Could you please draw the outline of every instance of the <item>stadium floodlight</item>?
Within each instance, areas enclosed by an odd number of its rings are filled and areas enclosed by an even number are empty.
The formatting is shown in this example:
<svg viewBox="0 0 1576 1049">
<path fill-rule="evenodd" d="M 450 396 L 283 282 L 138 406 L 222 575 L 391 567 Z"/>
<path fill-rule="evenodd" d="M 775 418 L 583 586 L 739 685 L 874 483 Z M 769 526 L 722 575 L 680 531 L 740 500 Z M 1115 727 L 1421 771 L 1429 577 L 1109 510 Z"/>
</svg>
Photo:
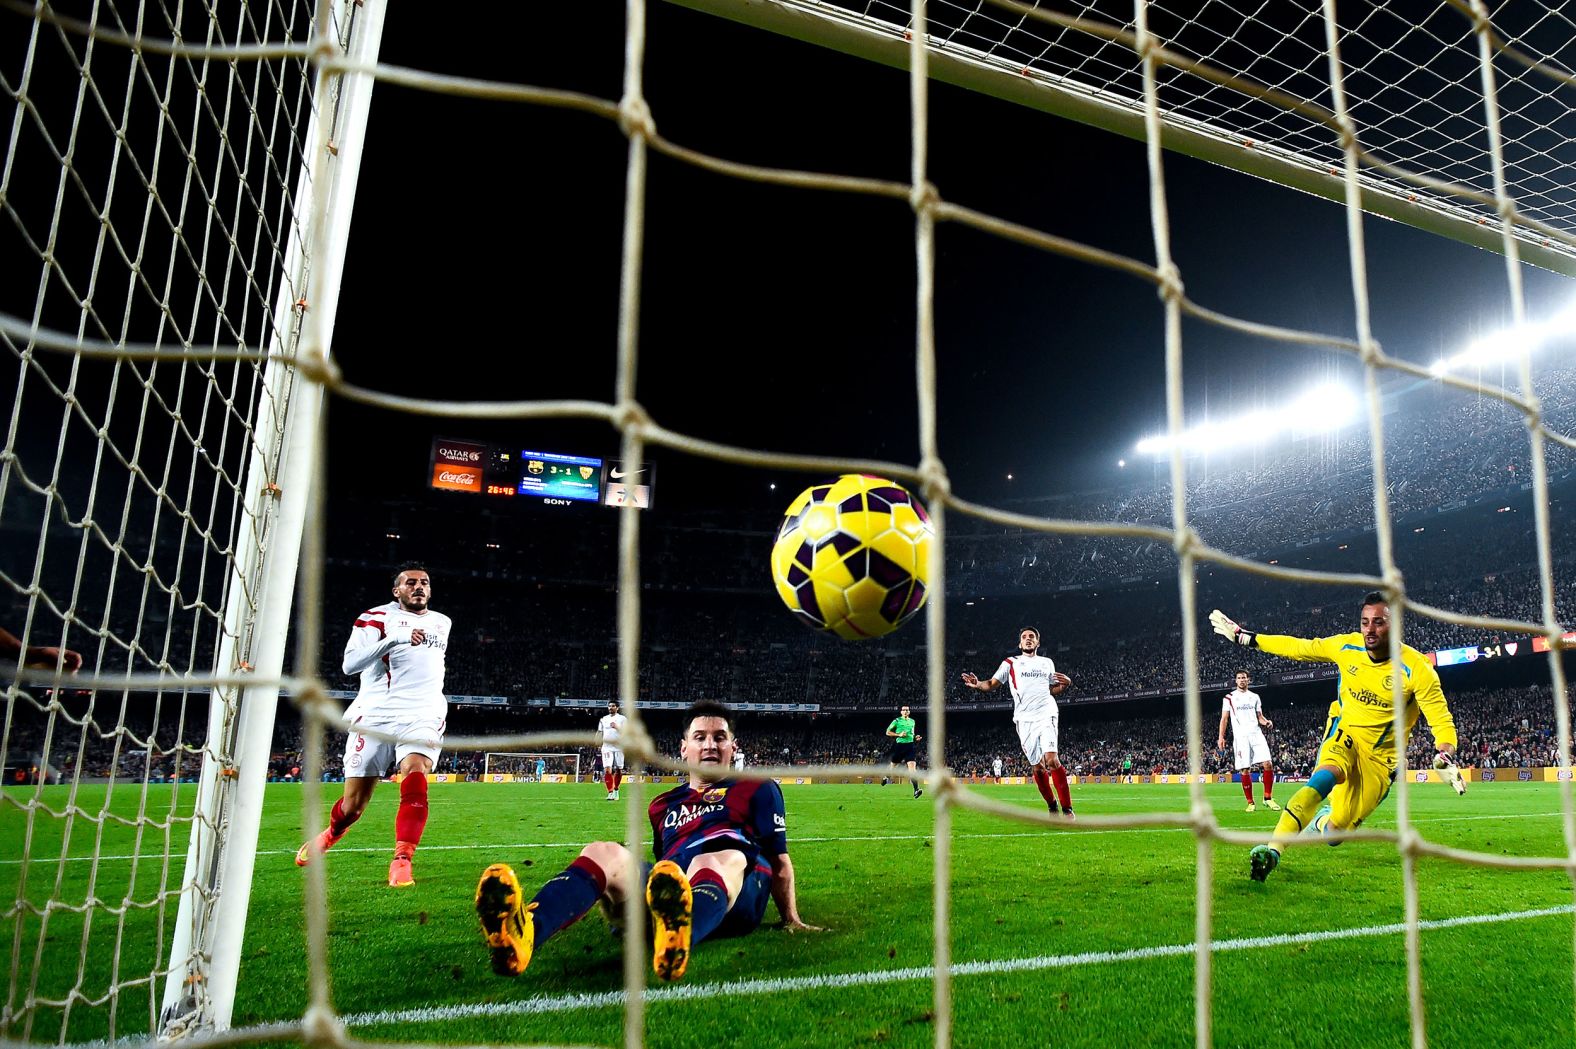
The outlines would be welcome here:
<svg viewBox="0 0 1576 1049">
<path fill-rule="evenodd" d="M 1523 355 L 1530 355 L 1546 348 L 1557 340 L 1576 335 L 1576 304 L 1546 321 L 1529 323 L 1485 336 L 1472 342 L 1462 351 L 1452 356 L 1440 359 L 1430 366 L 1430 371 L 1436 376 L 1470 368 L 1478 369 L 1513 362 Z"/>
<path fill-rule="evenodd" d="M 1259 410 L 1224 420 L 1205 423 L 1187 430 L 1181 435 L 1180 444 L 1190 453 L 1211 453 L 1238 447 L 1262 445 L 1280 436 L 1329 432 L 1348 425 L 1357 417 L 1359 404 L 1357 396 L 1347 388 L 1334 384 L 1325 384 L 1311 390 L 1275 410 Z M 1166 455 L 1171 447 L 1170 437 L 1161 435 L 1146 438 L 1138 442 L 1136 449 L 1140 454 Z"/>
</svg>

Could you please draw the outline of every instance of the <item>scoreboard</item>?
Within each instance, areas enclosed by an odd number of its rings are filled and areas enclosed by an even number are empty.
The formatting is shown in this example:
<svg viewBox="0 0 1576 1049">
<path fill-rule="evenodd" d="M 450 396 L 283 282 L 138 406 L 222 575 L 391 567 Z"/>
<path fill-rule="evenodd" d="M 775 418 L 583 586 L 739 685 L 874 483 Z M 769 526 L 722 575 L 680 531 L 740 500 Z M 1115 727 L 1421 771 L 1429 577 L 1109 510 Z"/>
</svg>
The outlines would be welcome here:
<svg viewBox="0 0 1576 1049">
<path fill-rule="evenodd" d="M 596 503 L 600 501 L 603 461 L 599 458 L 526 450 L 520 453 L 521 470 L 517 486 L 518 494 Z"/>
<path fill-rule="evenodd" d="M 490 497 L 531 497 L 551 505 L 601 502 L 606 464 L 602 458 L 528 449 L 517 451 L 475 441 L 440 437 L 433 440 L 430 466 L 430 486 L 434 489 L 479 494 Z"/>
</svg>

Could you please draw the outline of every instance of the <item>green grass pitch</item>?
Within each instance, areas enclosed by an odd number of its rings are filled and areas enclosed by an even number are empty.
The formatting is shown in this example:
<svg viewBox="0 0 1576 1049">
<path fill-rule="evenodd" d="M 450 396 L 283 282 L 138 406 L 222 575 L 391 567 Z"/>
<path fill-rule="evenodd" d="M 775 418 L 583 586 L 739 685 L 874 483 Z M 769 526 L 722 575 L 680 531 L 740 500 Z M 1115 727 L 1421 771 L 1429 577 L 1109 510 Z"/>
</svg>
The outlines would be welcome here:
<svg viewBox="0 0 1576 1049">
<path fill-rule="evenodd" d="M 600 785 L 458 785 L 433 787 L 431 820 L 416 860 L 417 887 L 399 892 L 385 887 L 397 790 L 381 786 L 367 814 L 329 857 L 333 999 L 359 1038 L 454 1043 L 621 1044 L 621 949 L 596 911 L 544 947 L 520 979 L 492 975 L 471 908 L 475 881 L 488 862 L 511 862 L 529 893 L 573 858 L 580 842 L 621 836 L 623 805 L 606 802 Z M 1193 1045 L 1195 841 L 1187 831 L 1046 830 L 961 811 L 955 814 L 953 900 L 954 1044 L 967 1047 Z M 679 989 L 660 988 L 648 1008 L 648 1046 L 928 1046 L 934 1039 L 931 983 L 932 799 L 914 800 L 905 786 L 786 786 L 785 791 L 803 918 L 829 932 L 791 935 L 767 926 L 750 936 L 701 944 Z M 1245 847 L 1215 845 L 1213 1025 L 1216 1046 L 1407 1046 L 1404 941 L 1400 859 L 1387 843 L 1293 849 L 1266 885 L 1248 880 Z M 1425 860 L 1418 865 L 1423 920 L 1422 962 L 1431 1046 L 1573 1046 L 1572 883 L 1561 871 L 1510 872 Z M 121 981 L 146 974 L 160 955 L 156 909 L 94 912 L 83 952 L 83 916 L 55 910 L 40 950 L 39 919 L 11 905 L 0 935 L 12 958 L 7 1038 L 77 1043 L 116 1034 L 145 1037 L 160 989 L 131 986 L 111 1005 L 74 1003 L 64 1032 L 60 1007 L 18 1014 L 35 974 L 39 998 L 103 997 L 119 947 Z M 269 786 L 234 1019 L 237 1025 L 299 1019 L 305 1000 L 301 872 L 291 862 L 302 835 L 300 786 Z M 1437 784 L 1412 787 L 1413 814 L 1426 837 L 1452 845 L 1514 855 L 1562 855 L 1558 789 L 1552 784 L 1475 784 L 1464 799 Z M 25 898 L 80 904 L 90 894 L 112 906 L 151 899 L 163 865 L 164 835 L 145 829 L 134 865 L 135 830 L 106 824 L 98 863 L 39 861 L 62 853 L 59 820 L 34 822 Z M 1081 814 L 1186 810 L 1185 786 L 1075 786 Z M 13 805 L 0 807 L 0 899 L 16 901 L 27 820 Z M 1274 813 L 1245 813 L 1239 787 L 1214 784 L 1208 794 L 1224 826 L 1271 830 Z M 65 853 L 90 856 L 99 828 L 78 819 Z M 986 787 L 988 795 L 1038 807 L 1033 787 Z M 170 876 L 178 882 L 185 851 L 184 824 L 170 835 Z M 104 788 L 82 788 L 77 805 L 96 814 Z M 151 789 L 148 810 L 168 813 L 169 787 Z M 111 807 L 131 816 L 138 800 L 122 786 Z M 1393 797 L 1372 824 L 1394 826 Z M 66 789 L 46 788 L 43 800 L 59 809 Z"/>
</svg>

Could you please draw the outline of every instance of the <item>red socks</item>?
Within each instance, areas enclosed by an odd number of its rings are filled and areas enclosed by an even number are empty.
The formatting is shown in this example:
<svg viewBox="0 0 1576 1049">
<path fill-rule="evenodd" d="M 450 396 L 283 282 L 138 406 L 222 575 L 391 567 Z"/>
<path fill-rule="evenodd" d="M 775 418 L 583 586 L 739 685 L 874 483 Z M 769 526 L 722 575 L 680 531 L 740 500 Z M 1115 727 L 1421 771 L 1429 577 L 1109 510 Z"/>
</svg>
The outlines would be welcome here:
<svg viewBox="0 0 1576 1049">
<path fill-rule="evenodd" d="M 1039 791 L 1052 813 L 1057 812 L 1057 801 L 1052 789 L 1050 776 L 1043 767 L 1036 765 L 1033 770 L 1033 779 Z"/>
<path fill-rule="evenodd" d="M 1265 800 L 1271 800 L 1275 776 L 1273 767 L 1269 767 L 1264 770 L 1262 775 L 1263 783 L 1263 791 Z"/>
<path fill-rule="evenodd" d="M 1252 778 L 1251 771 L 1244 770 L 1240 772 L 1240 782 L 1247 801 L 1253 803 Z M 1269 787 L 1266 783 L 1266 791 Z"/>
<path fill-rule="evenodd" d="M 1050 776 L 1060 801 L 1062 812 L 1070 812 L 1072 808 L 1068 778 L 1064 766 L 1059 765 L 1051 771 Z"/>
<path fill-rule="evenodd" d="M 612 780 L 613 784 L 612 789 L 616 792 L 620 789 L 624 774 L 622 769 L 615 769 L 612 774 Z"/>
<path fill-rule="evenodd" d="M 360 813 L 352 814 L 347 814 L 344 809 L 344 801 L 342 796 L 335 804 L 331 813 L 329 828 L 330 836 L 337 840 L 359 819 Z"/>
<path fill-rule="evenodd" d="M 406 774 L 400 784 L 400 801 L 396 816 L 396 856 L 409 857 L 419 843 L 428 817 L 428 785 L 424 773 L 418 771 Z"/>
</svg>

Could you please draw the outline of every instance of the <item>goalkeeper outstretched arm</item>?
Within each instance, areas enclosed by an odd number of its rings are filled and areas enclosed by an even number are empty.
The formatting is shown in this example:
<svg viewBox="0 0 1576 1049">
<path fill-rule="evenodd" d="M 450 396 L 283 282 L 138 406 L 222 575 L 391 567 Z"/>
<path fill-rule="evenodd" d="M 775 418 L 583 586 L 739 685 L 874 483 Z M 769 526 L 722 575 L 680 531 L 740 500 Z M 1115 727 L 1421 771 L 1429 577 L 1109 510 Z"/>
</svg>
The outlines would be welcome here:
<svg viewBox="0 0 1576 1049">
<path fill-rule="evenodd" d="M 1241 646 L 1300 661 L 1336 662 L 1338 658 L 1339 638 L 1324 638 L 1306 639 L 1282 635 L 1265 634 L 1243 627 L 1217 609 L 1210 612 L 1209 621 L 1214 632 Z"/>
</svg>

